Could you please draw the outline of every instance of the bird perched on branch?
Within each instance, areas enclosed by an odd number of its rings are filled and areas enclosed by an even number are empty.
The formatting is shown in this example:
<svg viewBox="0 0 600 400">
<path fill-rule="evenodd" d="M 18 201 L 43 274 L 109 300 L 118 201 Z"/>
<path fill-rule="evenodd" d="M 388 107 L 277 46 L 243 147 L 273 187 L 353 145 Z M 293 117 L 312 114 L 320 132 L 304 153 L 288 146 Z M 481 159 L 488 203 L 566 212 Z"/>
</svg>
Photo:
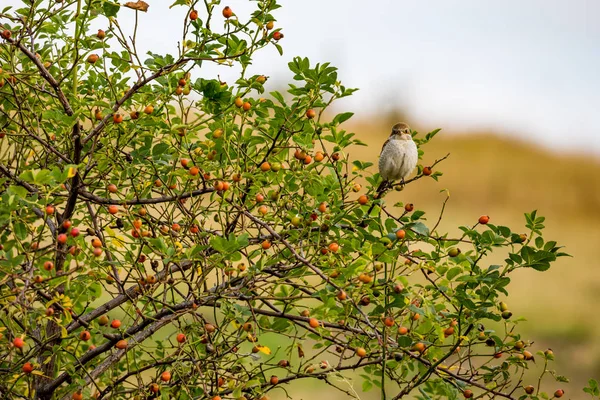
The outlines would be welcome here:
<svg viewBox="0 0 600 400">
<path fill-rule="evenodd" d="M 401 122 L 394 125 L 390 135 L 384 144 L 382 148 L 379 160 L 379 171 L 383 181 L 377 190 L 377 196 L 391 185 L 392 181 L 399 180 L 404 184 L 404 180 L 410 175 L 417 165 L 418 157 L 418 151 L 415 143 L 412 139 L 410 127 L 405 123 Z"/>
</svg>

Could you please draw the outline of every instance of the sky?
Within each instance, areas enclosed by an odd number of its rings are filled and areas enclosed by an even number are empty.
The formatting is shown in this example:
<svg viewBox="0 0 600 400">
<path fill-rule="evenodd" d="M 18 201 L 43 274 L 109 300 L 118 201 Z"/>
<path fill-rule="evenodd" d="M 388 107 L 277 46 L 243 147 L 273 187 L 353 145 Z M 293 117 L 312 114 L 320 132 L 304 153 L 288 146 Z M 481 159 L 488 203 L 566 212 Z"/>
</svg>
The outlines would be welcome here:
<svg viewBox="0 0 600 400">
<path fill-rule="evenodd" d="M 415 120 L 414 124 L 428 130 L 440 127 L 452 131 L 486 129 L 540 143 L 557 151 L 582 151 L 600 157 L 600 0 L 506 0 L 501 2 L 485 0 L 432 0 L 424 1 L 402 0 L 278 0 L 282 7 L 273 14 L 286 37 L 279 42 L 285 49 L 282 57 L 272 47 L 257 54 L 250 72 L 269 76 L 268 89 L 273 90 L 290 81 L 292 76 L 286 65 L 295 56 L 307 56 L 314 62 L 331 62 L 339 68 L 339 77 L 346 86 L 360 88 L 356 94 L 338 103 L 338 110 L 354 111 L 357 119 L 375 118 L 379 112 L 400 109 Z M 169 5 L 175 0 L 146 0 L 150 5 L 149 12 L 140 17 L 139 41 L 157 53 L 172 52 L 181 36 L 181 26 L 186 10 L 180 6 L 169 11 Z M 229 0 L 220 4 L 229 5 L 242 20 L 254 9 L 254 3 L 244 0 Z M 133 11 L 125 9 L 119 13 L 119 20 L 126 31 L 133 23 Z M 224 80 L 235 73 L 209 67 L 201 72 L 210 77 L 219 73 Z M 15 4 L 17 0 L 8 0 L 7 4 Z"/>
</svg>

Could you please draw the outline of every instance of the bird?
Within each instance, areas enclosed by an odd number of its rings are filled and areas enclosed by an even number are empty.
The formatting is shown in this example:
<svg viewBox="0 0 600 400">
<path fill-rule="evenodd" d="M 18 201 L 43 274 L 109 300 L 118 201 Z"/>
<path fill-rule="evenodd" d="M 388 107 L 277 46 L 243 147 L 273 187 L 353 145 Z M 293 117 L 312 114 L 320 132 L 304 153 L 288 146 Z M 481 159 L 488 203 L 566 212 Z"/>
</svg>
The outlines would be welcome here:
<svg viewBox="0 0 600 400">
<path fill-rule="evenodd" d="M 416 145 L 412 138 L 411 130 L 408 124 L 401 122 L 393 126 L 390 136 L 383 145 L 379 159 L 379 172 L 383 180 L 376 192 L 379 194 L 384 190 L 395 180 L 400 180 L 403 185 L 405 180 L 411 174 L 417 165 L 418 157 L 418 150 Z"/>
</svg>

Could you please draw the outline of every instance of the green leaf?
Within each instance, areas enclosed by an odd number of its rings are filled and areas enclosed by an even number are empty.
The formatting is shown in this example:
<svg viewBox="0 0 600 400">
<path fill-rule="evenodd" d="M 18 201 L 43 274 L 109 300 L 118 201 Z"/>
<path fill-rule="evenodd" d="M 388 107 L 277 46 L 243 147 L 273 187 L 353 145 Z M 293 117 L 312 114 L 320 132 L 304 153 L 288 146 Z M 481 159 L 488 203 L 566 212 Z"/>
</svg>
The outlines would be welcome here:
<svg viewBox="0 0 600 400">
<path fill-rule="evenodd" d="M 14 225 L 14 231 L 16 235 L 19 240 L 24 240 L 27 236 L 28 232 L 26 226 L 21 222 L 16 222 Z"/>
<path fill-rule="evenodd" d="M 448 280 L 452 280 L 462 272 L 462 268 L 460 267 L 454 267 L 449 270 L 446 275 Z"/>
<path fill-rule="evenodd" d="M 407 347 L 411 346 L 412 343 L 412 339 L 410 337 L 406 336 L 399 336 L 397 340 L 397 343 L 398 347 L 402 348 L 403 347 Z"/>
<path fill-rule="evenodd" d="M 351 112 L 345 112 L 347 113 L 342 113 L 335 116 L 333 120 L 333 123 L 336 124 L 340 124 L 349 119 L 355 114 Z"/>
<path fill-rule="evenodd" d="M 106 1 L 104 1 L 102 5 L 104 12 L 106 17 L 113 17 L 117 16 L 117 14 L 120 8 L 120 5 L 112 2 Z"/>
<path fill-rule="evenodd" d="M 411 229 L 415 232 L 421 235 L 425 236 L 429 236 L 429 229 L 423 223 L 419 222 L 411 226 Z"/>
<path fill-rule="evenodd" d="M 9 187 L 9 193 L 13 194 L 20 198 L 26 198 L 29 192 L 23 187 L 19 186 L 12 185 L 10 186 Z"/>
<path fill-rule="evenodd" d="M 525 262 L 524 267 L 530 267 L 536 270 L 540 271 L 544 271 L 550 268 L 550 262 L 556 261 L 556 254 L 543 250 L 537 251 L 533 248 L 528 246 L 526 246 L 521 249 L 521 256 Z"/>
<path fill-rule="evenodd" d="M 153 157 L 158 157 L 168 151 L 170 147 L 168 144 L 164 143 L 158 143 L 157 145 L 153 147 L 152 152 Z"/>
</svg>

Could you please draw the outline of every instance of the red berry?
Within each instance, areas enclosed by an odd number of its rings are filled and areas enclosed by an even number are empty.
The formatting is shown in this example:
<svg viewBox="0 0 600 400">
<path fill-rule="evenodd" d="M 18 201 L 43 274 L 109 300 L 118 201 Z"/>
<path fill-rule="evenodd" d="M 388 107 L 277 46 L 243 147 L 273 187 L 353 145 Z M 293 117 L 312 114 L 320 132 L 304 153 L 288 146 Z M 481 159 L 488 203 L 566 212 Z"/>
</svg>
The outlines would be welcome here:
<svg viewBox="0 0 600 400">
<path fill-rule="evenodd" d="M 19 337 L 18 337 L 13 340 L 13 344 L 15 347 L 20 349 L 24 347 L 25 343 L 23 339 Z"/>
<path fill-rule="evenodd" d="M 23 366 L 22 368 L 23 372 L 28 374 L 32 372 L 34 368 L 32 364 L 30 362 L 26 362 Z"/>
</svg>

